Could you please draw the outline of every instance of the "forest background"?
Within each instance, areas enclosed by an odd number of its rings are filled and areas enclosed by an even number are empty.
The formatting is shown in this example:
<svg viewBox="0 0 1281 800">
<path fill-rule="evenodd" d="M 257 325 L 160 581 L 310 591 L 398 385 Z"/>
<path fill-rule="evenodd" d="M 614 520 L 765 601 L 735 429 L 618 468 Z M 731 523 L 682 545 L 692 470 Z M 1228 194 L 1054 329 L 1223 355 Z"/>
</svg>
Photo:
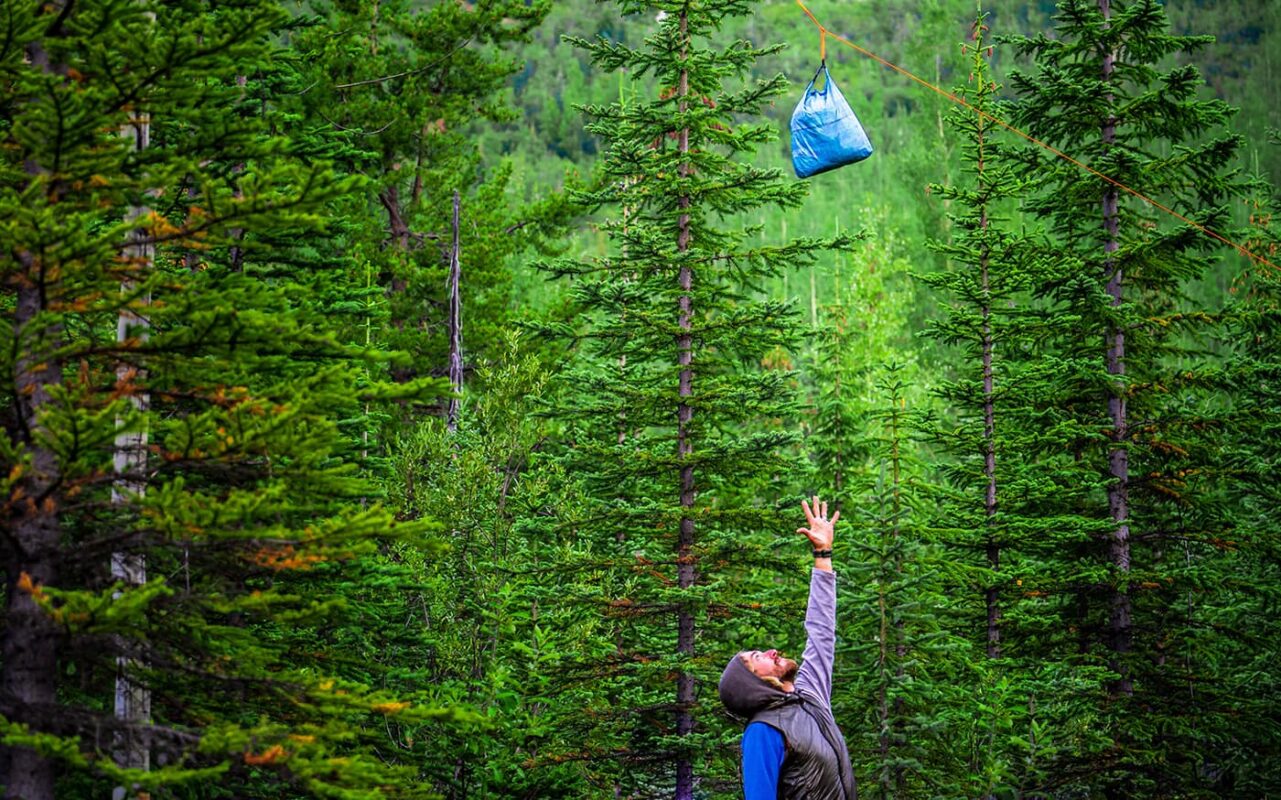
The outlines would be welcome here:
<svg viewBox="0 0 1281 800">
<path fill-rule="evenodd" d="M 167 797 L 738 797 L 738 724 L 721 709 L 713 686 L 728 657 L 746 646 L 800 653 L 809 550 L 796 528 L 798 499 L 815 492 L 843 508 L 836 549 L 840 636 L 834 704 L 864 797 L 1265 797 L 1281 789 L 1278 722 L 1277 295 L 1273 205 L 1279 180 L 1281 6 L 1259 0 L 1094 3 L 812 2 L 816 17 L 842 35 L 1232 239 L 1234 250 L 828 38 L 827 63 L 877 148 L 870 160 L 801 182 L 791 177 L 786 123 L 818 64 L 819 32 L 794 3 L 387 0 L 329 3 L 2 0 L 0 48 L 4 310 L 5 615 L 0 664 L 0 779 L 8 798 Z"/>
</svg>

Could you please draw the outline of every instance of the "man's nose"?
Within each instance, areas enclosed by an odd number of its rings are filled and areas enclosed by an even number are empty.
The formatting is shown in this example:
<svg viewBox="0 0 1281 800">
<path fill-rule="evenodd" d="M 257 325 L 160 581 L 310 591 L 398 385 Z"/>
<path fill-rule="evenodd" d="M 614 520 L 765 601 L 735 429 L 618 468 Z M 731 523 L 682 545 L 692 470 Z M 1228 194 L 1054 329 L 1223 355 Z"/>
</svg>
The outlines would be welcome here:
<svg viewBox="0 0 1281 800">
<path fill-rule="evenodd" d="M 765 651 L 765 655 L 771 658 L 777 657 L 778 651 L 773 649 Z"/>
</svg>

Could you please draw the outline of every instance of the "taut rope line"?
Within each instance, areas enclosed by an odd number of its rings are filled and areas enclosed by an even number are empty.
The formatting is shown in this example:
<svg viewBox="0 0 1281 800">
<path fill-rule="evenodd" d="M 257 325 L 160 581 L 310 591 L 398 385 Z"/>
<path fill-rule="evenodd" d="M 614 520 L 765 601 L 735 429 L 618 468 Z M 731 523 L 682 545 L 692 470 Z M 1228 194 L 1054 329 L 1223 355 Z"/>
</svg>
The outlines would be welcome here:
<svg viewBox="0 0 1281 800">
<path fill-rule="evenodd" d="M 822 49 L 825 57 L 827 36 L 832 38 L 957 104 L 966 108 L 1030 142 L 1047 150 L 1062 159 L 1073 164 L 1135 197 L 1191 226 L 1203 233 L 1233 248 L 1253 261 L 1281 272 L 1281 267 L 1209 228 L 1076 159 L 1047 143 L 976 107 L 964 99 L 921 78 L 909 71 L 875 54 L 826 28 L 806 6 L 802 0 L 794 0 L 820 32 Z"/>
</svg>

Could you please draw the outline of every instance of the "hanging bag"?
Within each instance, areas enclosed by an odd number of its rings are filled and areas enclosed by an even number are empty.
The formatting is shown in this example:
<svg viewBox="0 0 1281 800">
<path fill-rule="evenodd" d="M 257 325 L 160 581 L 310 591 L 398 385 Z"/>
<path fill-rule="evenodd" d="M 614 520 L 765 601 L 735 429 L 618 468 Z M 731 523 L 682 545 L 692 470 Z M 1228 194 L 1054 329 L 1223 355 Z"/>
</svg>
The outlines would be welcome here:
<svg viewBox="0 0 1281 800">
<path fill-rule="evenodd" d="M 831 77 L 824 60 L 806 90 L 791 119 L 792 149 L 793 166 L 798 177 L 805 178 L 866 159 L 872 154 L 873 148 L 862 126 Z M 820 75 L 824 77 L 824 88 L 818 92 L 814 87 Z"/>
</svg>

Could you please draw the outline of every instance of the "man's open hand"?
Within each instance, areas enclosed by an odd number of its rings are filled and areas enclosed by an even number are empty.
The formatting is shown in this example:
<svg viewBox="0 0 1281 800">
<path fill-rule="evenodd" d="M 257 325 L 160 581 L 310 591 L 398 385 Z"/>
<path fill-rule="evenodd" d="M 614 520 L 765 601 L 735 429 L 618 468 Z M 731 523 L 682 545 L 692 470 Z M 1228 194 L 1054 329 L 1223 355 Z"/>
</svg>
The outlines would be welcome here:
<svg viewBox="0 0 1281 800">
<path fill-rule="evenodd" d="M 815 495 L 808 504 L 802 499 L 802 507 L 806 516 L 808 527 L 798 528 L 797 532 L 807 536 L 816 550 L 826 550 L 831 549 L 834 536 L 834 526 L 839 517 L 840 511 L 836 511 L 830 520 L 827 517 L 828 508 L 826 502 L 821 500 Z"/>
</svg>

